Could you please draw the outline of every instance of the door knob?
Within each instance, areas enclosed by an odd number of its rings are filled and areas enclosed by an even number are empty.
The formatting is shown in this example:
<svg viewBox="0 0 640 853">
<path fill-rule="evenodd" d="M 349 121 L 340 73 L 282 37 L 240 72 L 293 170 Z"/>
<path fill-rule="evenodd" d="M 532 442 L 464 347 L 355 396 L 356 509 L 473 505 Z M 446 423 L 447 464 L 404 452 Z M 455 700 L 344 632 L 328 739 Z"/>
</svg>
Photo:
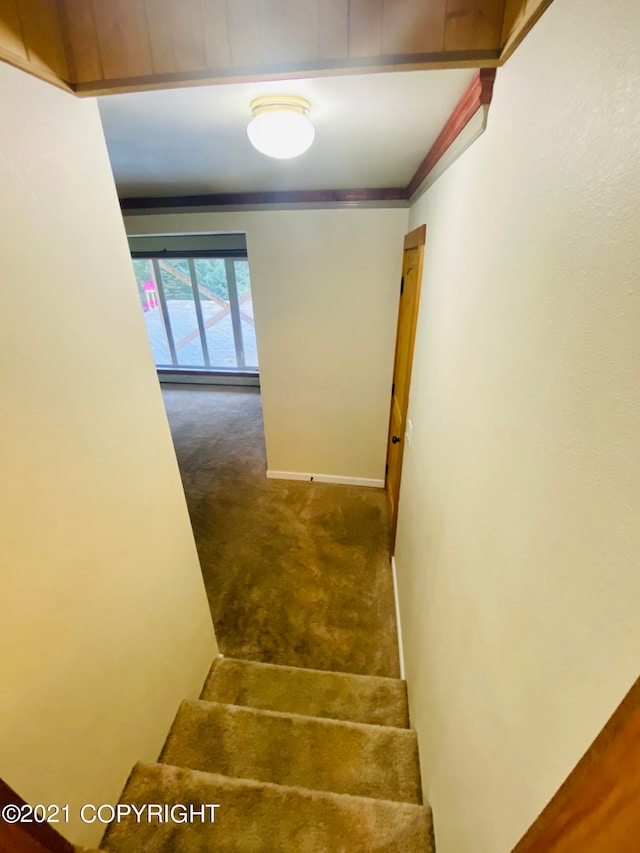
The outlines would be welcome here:
<svg viewBox="0 0 640 853">
<path fill-rule="evenodd" d="M 397 436 L 393 436 L 392 439 L 392 443 L 395 444 L 399 443 L 401 439 Z"/>
</svg>

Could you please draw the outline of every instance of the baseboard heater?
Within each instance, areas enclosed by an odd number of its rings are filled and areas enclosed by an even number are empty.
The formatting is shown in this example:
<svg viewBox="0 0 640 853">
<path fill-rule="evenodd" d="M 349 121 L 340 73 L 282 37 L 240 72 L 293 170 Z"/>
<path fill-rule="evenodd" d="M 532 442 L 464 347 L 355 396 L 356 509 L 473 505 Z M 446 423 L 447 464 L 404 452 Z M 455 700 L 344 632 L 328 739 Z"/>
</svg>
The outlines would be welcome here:
<svg viewBox="0 0 640 853">
<path fill-rule="evenodd" d="M 159 368 L 157 372 L 160 382 L 170 384 L 196 384 L 215 385 L 260 386 L 259 373 L 246 371 L 241 372 L 223 371 L 185 370 L 175 371 L 175 370 Z"/>
</svg>

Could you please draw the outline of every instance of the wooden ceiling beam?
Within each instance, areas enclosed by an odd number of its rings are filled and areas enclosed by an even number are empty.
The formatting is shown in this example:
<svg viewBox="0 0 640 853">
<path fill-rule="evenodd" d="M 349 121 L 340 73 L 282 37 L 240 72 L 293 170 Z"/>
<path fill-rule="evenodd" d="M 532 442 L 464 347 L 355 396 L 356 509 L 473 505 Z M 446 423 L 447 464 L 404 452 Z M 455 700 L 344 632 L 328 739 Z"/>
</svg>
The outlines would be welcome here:
<svg viewBox="0 0 640 853">
<path fill-rule="evenodd" d="M 551 4 L 552 0 L 506 0 L 503 18 L 503 26 L 501 40 L 501 65 L 507 60 L 546 10 Z"/>
<path fill-rule="evenodd" d="M 69 85 L 70 73 L 67 60 L 67 54 L 63 38 L 62 25 L 56 0 L 0 0 L 0 59 L 8 63 L 63 89 L 72 90 Z"/>
</svg>

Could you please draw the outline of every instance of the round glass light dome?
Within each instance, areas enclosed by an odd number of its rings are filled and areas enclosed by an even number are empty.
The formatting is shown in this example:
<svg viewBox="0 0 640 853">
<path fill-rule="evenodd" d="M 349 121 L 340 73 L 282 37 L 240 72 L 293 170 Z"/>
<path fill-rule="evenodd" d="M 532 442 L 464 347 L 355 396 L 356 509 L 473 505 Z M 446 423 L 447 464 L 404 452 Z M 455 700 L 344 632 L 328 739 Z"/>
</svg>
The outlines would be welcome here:
<svg viewBox="0 0 640 853">
<path fill-rule="evenodd" d="M 310 119 L 310 103 L 305 99 L 294 96 L 268 96 L 255 99 L 251 104 L 252 117 L 247 128 L 248 137 L 254 147 L 263 154 L 278 159 L 289 159 L 300 155 L 309 149 L 314 139 L 315 131 Z"/>
</svg>

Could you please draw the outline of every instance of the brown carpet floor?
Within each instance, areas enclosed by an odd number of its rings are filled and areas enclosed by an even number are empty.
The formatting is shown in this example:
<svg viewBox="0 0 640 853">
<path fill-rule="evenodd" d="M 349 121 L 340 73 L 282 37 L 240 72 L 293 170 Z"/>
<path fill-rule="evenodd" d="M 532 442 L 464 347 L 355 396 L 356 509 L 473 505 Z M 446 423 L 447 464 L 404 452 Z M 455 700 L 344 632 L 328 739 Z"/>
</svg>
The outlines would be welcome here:
<svg viewBox="0 0 640 853">
<path fill-rule="evenodd" d="M 220 649 L 224 655 L 276 664 L 393 677 L 398 677 L 398 653 L 388 544 L 389 532 L 383 491 L 378 489 L 267 479 L 261 403 L 258 389 L 164 385 L 163 392 Z"/>
</svg>

